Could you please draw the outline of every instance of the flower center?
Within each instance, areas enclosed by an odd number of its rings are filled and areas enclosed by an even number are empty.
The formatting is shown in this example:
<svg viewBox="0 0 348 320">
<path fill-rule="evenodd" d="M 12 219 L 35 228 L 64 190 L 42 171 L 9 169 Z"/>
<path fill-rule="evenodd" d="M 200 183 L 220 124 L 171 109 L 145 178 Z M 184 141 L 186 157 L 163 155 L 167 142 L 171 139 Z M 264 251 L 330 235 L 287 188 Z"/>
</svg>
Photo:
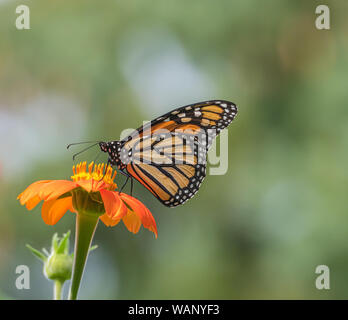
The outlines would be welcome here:
<svg viewBox="0 0 348 320">
<path fill-rule="evenodd" d="M 117 186 L 114 181 L 116 175 L 116 171 L 114 171 L 110 165 L 106 167 L 106 165 L 104 163 L 96 165 L 94 162 L 91 162 L 88 167 L 88 172 L 87 169 L 87 162 L 81 162 L 72 168 L 74 175 L 70 178 L 75 182 L 81 180 L 87 180 L 92 179 L 96 181 L 100 181 L 102 180 L 109 185 L 110 189 L 116 189 Z M 105 166 L 106 168 L 104 173 Z"/>
</svg>

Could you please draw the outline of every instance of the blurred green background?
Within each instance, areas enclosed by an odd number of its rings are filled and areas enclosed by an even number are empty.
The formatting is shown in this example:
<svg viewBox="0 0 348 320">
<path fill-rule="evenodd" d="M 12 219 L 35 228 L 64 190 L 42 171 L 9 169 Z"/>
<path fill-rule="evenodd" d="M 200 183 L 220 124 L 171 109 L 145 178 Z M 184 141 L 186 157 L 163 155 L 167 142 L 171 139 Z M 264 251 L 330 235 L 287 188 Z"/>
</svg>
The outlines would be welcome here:
<svg viewBox="0 0 348 320">
<path fill-rule="evenodd" d="M 215 98 L 230 100 L 239 105 L 239 114 L 229 129 L 229 169 L 226 175 L 207 177 L 197 195 L 183 206 L 173 209 L 165 208 L 144 188 L 136 182 L 135 195 L 149 207 L 156 219 L 159 235 L 157 240 L 144 228 L 134 236 L 121 224 L 111 229 L 99 223 L 94 242 L 100 247 L 89 256 L 79 298 L 87 299 L 348 299 L 348 216 L 347 212 L 348 108 L 347 76 L 348 72 L 348 2 L 341 0 L 328 2 L 331 13 L 331 30 L 316 30 L 315 23 L 317 1 L 239 0 L 201 1 L 90 1 L 22 1 L 0 0 L 0 299 L 52 299 L 52 285 L 42 276 L 41 265 L 24 246 L 28 243 L 37 248 L 49 247 L 52 233 L 74 230 L 74 215 L 68 212 L 56 226 L 46 226 L 40 216 L 41 204 L 30 213 L 16 201 L 16 196 L 33 181 L 44 179 L 67 179 L 71 176 L 72 152 L 65 149 L 68 143 L 89 140 L 118 140 L 123 129 L 136 127 L 178 106 Z M 15 267 L 24 264 L 31 269 L 30 290 L 17 290 Z M 322 263 L 330 267 L 330 290 L 317 290 L 315 268 Z M 21 3 L 30 7 L 30 30 L 17 30 L 15 9 Z M 97 148 L 82 156 L 78 160 L 94 160 Z M 124 177 L 117 175 L 118 184 L 122 183 Z"/>
</svg>

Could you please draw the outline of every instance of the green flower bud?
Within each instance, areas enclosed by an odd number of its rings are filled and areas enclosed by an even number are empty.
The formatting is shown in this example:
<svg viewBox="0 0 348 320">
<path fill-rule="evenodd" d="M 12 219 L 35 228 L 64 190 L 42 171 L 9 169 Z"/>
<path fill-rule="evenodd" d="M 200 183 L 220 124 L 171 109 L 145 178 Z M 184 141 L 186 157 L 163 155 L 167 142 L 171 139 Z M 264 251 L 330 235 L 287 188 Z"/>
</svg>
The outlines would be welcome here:
<svg viewBox="0 0 348 320">
<path fill-rule="evenodd" d="M 51 251 L 49 252 L 44 248 L 41 253 L 39 250 L 35 249 L 29 245 L 26 245 L 29 250 L 40 260 L 44 263 L 43 270 L 45 277 L 50 280 L 59 281 L 63 283 L 71 278 L 73 262 L 73 253 L 69 254 L 69 242 L 70 230 L 59 239 L 57 232 L 53 235 L 52 240 Z M 89 251 L 91 251 L 97 248 L 97 246 L 92 246 Z"/>
<path fill-rule="evenodd" d="M 27 246 L 32 253 L 44 263 L 43 270 L 45 276 L 48 279 L 56 281 L 57 280 L 63 283 L 71 278 L 73 259 L 72 254 L 69 254 L 69 241 L 70 231 L 68 231 L 60 240 L 56 232 L 52 238 L 51 252 L 47 252 L 44 248 L 42 253 L 28 245 Z"/>
<path fill-rule="evenodd" d="M 44 273 L 47 278 L 51 280 L 58 280 L 62 282 L 63 282 L 70 279 L 71 277 L 73 263 L 73 259 L 71 255 L 67 254 L 60 254 L 54 253 L 49 256 L 47 260 L 44 264 Z"/>
<path fill-rule="evenodd" d="M 69 242 L 70 230 L 61 238 L 59 238 L 57 233 L 54 234 L 52 238 L 52 243 L 50 253 L 45 249 L 42 250 L 42 252 L 34 248 L 27 244 L 27 248 L 40 260 L 44 263 L 43 272 L 46 278 L 53 281 L 55 285 L 54 296 L 55 300 L 61 299 L 61 291 L 65 281 L 71 279 L 72 272 L 74 253 L 69 254 Z M 93 246 L 88 250 L 91 251 L 97 248 L 97 246 Z"/>
</svg>

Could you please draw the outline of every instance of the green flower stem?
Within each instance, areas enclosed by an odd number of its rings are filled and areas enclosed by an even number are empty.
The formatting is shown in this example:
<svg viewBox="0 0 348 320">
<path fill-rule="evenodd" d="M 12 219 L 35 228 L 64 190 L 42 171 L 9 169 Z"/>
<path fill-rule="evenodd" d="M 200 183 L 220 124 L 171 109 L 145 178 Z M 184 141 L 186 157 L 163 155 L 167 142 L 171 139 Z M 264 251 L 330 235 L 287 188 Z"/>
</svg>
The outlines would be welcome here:
<svg viewBox="0 0 348 320">
<path fill-rule="evenodd" d="M 54 281 L 54 300 L 61 300 L 62 288 L 64 284 L 65 283 L 59 280 L 55 280 L 57 281 Z"/>
<path fill-rule="evenodd" d="M 76 224 L 75 245 L 74 260 L 73 267 L 73 271 L 71 283 L 69 296 L 69 300 L 76 300 L 86 261 L 88 256 L 89 250 L 94 234 L 99 218 L 99 214 L 91 214 L 78 212 L 76 216 Z"/>
</svg>

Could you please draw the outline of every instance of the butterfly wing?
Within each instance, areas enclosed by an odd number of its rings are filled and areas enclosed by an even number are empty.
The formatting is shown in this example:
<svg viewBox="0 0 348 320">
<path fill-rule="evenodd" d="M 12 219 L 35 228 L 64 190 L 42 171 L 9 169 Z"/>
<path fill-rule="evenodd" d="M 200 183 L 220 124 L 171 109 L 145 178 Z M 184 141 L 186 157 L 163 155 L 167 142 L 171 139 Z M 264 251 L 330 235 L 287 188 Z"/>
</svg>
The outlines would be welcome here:
<svg viewBox="0 0 348 320">
<path fill-rule="evenodd" d="M 223 129 L 229 125 L 235 117 L 237 113 L 237 108 L 234 103 L 224 100 L 214 100 L 210 101 L 205 101 L 181 107 L 174 110 L 159 117 L 137 129 L 129 136 L 125 140 L 128 142 L 134 138 L 138 138 L 145 134 L 154 133 L 159 130 L 177 131 L 178 130 L 192 130 L 196 134 L 201 134 L 205 133 L 213 139 Z M 209 148 L 210 144 L 206 146 Z"/>
<path fill-rule="evenodd" d="M 220 131 L 229 125 L 237 113 L 236 105 L 228 101 L 217 100 L 198 103 L 178 108 L 156 119 L 134 131 L 131 135 L 122 141 L 123 146 L 120 154 L 120 158 L 127 172 L 141 183 L 148 189 L 164 204 L 171 207 L 179 205 L 192 198 L 199 188 L 206 174 L 206 158 L 207 152 L 213 140 Z"/>
<path fill-rule="evenodd" d="M 137 146 L 132 150 L 132 157 L 126 166 L 127 172 L 141 183 L 148 189 L 164 204 L 168 206 L 176 206 L 183 203 L 192 197 L 197 192 L 206 173 L 206 148 L 199 145 L 197 141 L 187 139 L 187 136 L 170 133 L 163 136 L 163 134 L 154 133 L 151 137 L 145 136 Z M 146 147 L 151 144 L 151 147 Z"/>
</svg>

